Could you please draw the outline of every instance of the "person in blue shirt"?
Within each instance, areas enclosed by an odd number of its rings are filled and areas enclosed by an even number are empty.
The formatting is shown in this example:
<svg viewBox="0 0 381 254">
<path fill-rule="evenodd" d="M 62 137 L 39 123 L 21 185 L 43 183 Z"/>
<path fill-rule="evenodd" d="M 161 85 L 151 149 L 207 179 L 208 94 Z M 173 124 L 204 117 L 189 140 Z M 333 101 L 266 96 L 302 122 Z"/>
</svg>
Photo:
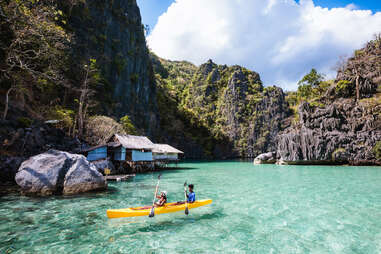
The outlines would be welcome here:
<svg viewBox="0 0 381 254">
<path fill-rule="evenodd" d="M 189 193 L 187 193 L 187 201 L 188 203 L 192 203 L 196 201 L 195 194 L 193 190 L 194 186 L 193 184 L 189 184 L 188 186 L 189 190 Z"/>
</svg>

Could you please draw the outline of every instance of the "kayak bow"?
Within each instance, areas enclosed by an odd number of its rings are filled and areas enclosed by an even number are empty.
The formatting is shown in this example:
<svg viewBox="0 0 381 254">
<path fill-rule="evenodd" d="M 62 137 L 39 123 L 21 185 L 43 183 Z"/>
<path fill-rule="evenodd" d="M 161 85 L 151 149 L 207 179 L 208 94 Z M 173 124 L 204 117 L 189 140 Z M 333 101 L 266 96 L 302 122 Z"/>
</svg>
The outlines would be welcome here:
<svg viewBox="0 0 381 254">
<path fill-rule="evenodd" d="M 109 219 L 115 218 L 134 217 L 141 216 L 145 216 L 149 215 L 151 209 L 151 205 L 146 207 L 141 207 L 121 209 L 111 209 L 107 210 L 107 215 Z M 185 210 L 187 206 L 185 202 L 179 202 L 175 203 L 168 203 L 161 207 L 156 207 L 155 209 L 155 213 L 156 215 L 160 214 L 171 213 Z M 199 200 L 192 203 L 188 203 L 188 209 L 198 208 L 199 207 L 207 205 L 212 203 L 212 200 Z"/>
</svg>

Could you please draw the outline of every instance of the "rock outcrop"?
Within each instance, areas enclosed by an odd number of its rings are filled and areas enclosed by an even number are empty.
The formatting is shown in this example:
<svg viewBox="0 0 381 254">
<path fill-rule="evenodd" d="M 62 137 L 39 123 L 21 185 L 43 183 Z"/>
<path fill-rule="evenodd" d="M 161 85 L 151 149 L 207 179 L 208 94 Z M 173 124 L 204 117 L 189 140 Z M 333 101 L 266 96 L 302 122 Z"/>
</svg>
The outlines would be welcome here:
<svg viewBox="0 0 381 254">
<path fill-rule="evenodd" d="M 299 124 L 289 128 L 279 135 L 277 154 L 280 159 L 290 163 L 316 164 L 329 163 L 341 164 L 346 163 L 354 165 L 368 165 L 381 164 L 380 158 L 377 151 L 381 140 L 381 76 L 380 72 L 381 60 L 381 37 L 377 35 L 374 40 L 369 41 L 364 48 L 355 51 L 354 55 L 347 60 L 339 69 L 336 80 L 326 91 L 324 96 L 315 101 L 313 106 L 305 102 L 300 105 L 298 110 Z"/>
<path fill-rule="evenodd" d="M 55 150 L 49 150 L 48 152 L 34 156 L 23 162 L 15 178 L 16 182 L 21 188 L 21 189 L 24 194 L 39 195 L 47 196 L 45 195 L 62 194 L 67 195 L 85 192 L 93 190 L 105 189 L 107 187 L 107 183 L 102 174 L 97 171 L 96 167 L 88 162 L 84 156 L 80 155 L 72 154 Z"/>
<path fill-rule="evenodd" d="M 334 101 L 331 105 L 322 108 L 313 108 L 307 103 L 302 103 L 299 108 L 299 126 L 292 127 L 287 129 L 278 136 L 278 140 L 277 157 L 284 161 L 291 163 L 312 164 L 333 163 L 341 164 L 345 163 L 356 164 L 377 164 L 376 158 L 372 150 L 376 143 L 381 140 L 381 122 L 380 115 L 374 112 L 381 112 L 381 105 L 374 107 L 370 107 L 363 104 L 356 104 L 354 100 L 350 99 L 342 99 Z"/>
<path fill-rule="evenodd" d="M 364 48 L 355 51 L 353 56 L 348 59 L 345 63 L 339 70 L 337 74 L 336 80 L 337 82 L 344 81 L 350 81 L 346 86 L 340 88 L 347 90 L 347 94 L 350 96 L 359 97 L 359 99 L 372 97 L 376 93 L 379 88 L 381 81 L 381 75 L 380 71 L 381 61 L 381 35 L 377 35 L 375 39 L 370 41 L 366 44 Z"/>
<path fill-rule="evenodd" d="M 254 159 L 254 163 L 255 165 L 264 164 L 272 164 L 276 163 L 276 152 L 271 152 L 267 153 L 261 154 Z"/>
</svg>

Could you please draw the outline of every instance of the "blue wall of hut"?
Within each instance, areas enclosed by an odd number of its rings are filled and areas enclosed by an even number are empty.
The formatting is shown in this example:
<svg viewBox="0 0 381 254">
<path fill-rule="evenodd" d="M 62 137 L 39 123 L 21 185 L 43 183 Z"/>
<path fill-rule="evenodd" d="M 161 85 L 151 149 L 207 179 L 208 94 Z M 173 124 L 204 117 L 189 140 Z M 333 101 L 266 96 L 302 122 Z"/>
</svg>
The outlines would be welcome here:
<svg viewBox="0 0 381 254">
<path fill-rule="evenodd" d="M 132 150 L 132 161 L 138 162 L 139 161 L 153 161 L 153 159 L 152 152 L 143 152 L 135 150 Z"/>
<path fill-rule="evenodd" d="M 126 160 L 126 149 L 123 147 L 119 147 L 115 149 L 114 158 L 114 160 L 118 161 L 122 161 Z"/>
<path fill-rule="evenodd" d="M 89 152 L 88 151 L 87 160 L 90 161 L 94 161 L 107 158 L 107 147 L 101 147 L 99 148 L 98 148 Z"/>
</svg>

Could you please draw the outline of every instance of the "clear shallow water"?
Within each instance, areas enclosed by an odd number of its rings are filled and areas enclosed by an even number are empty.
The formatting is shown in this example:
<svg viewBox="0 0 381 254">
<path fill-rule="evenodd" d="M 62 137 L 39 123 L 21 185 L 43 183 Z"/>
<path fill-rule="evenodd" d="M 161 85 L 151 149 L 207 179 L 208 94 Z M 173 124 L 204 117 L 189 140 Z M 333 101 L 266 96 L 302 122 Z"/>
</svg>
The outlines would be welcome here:
<svg viewBox="0 0 381 254">
<path fill-rule="evenodd" d="M 212 206 L 191 210 L 188 217 L 181 213 L 161 215 L 152 219 L 146 218 L 108 220 L 105 212 L 107 208 L 123 208 L 151 203 L 158 173 L 139 175 L 127 182 L 110 184 L 108 192 L 88 194 L 69 198 L 31 198 L 12 195 L 0 197 L 0 253 L 221 253 L 381 253 L 381 167 L 280 166 L 270 165 L 255 166 L 251 163 L 241 162 L 215 162 L 211 163 L 187 163 L 180 165 L 190 169 L 164 171 L 160 188 L 169 192 L 169 201 L 183 200 L 183 184 L 185 180 L 194 183 L 197 199 L 211 198 L 215 201 Z"/>
</svg>

